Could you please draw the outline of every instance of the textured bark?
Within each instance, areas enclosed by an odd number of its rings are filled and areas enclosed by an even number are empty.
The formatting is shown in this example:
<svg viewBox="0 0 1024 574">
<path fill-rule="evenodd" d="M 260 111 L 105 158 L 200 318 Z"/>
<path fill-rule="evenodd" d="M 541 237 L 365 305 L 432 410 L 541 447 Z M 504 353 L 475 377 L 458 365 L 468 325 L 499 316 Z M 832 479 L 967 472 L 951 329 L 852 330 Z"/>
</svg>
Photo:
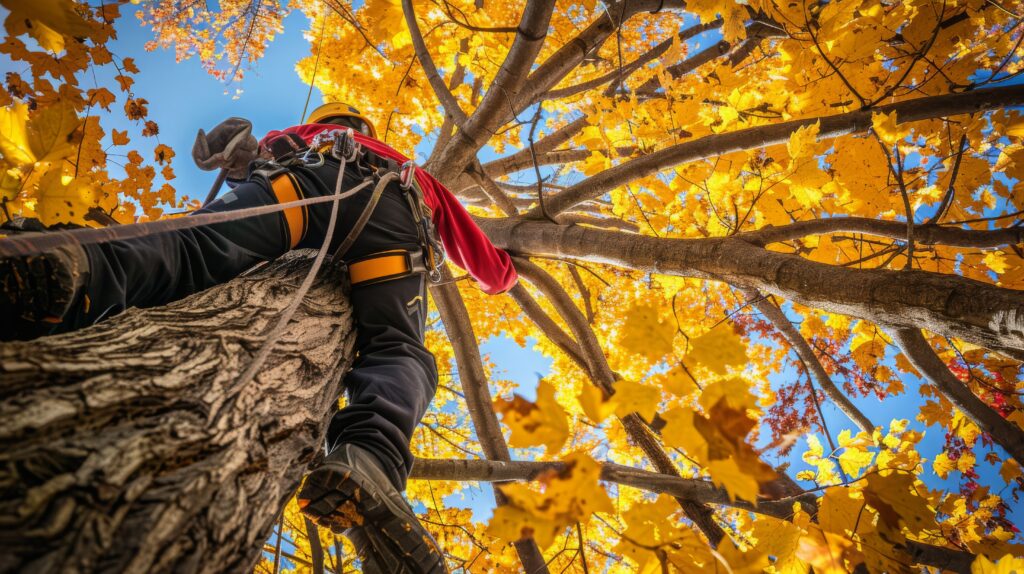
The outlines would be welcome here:
<svg viewBox="0 0 1024 574">
<path fill-rule="evenodd" d="M 962 277 L 914 270 L 854 269 L 818 263 L 793 255 L 769 251 L 737 238 L 667 239 L 575 226 L 561 226 L 543 222 L 515 218 L 506 220 L 478 219 L 481 227 L 496 245 L 519 254 L 562 257 L 601 262 L 647 272 L 714 280 L 771 293 L 810 307 L 860 318 L 891 327 L 923 328 L 935 333 L 964 340 L 1024 361 L 1024 298 L 1021 291 L 1004 288 Z"/>
<path fill-rule="evenodd" d="M 324 268 L 281 340 L 255 379 L 243 388 L 236 383 L 310 266 L 306 254 L 292 254 L 247 275 L 165 307 L 146 310 L 134 309 L 88 329 L 30 342 L 0 344 L 0 542 L 4 549 L 0 562 L 2 572 L 242 572 L 251 569 L 278 515 L 319 449 L 326 418 L 337 399 L 342 374 L 351 361 L 354 333 L 347 300 L 339 288 L 337 268 Z"/>
</svg>

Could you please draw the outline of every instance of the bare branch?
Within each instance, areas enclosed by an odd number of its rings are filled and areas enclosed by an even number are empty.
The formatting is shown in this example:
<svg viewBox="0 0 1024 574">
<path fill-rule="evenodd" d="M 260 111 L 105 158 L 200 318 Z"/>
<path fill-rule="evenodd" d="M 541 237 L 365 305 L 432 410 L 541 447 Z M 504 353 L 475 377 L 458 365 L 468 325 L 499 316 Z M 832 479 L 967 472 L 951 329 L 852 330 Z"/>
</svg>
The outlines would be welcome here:
<svg viewBox="0 0 1024 574">
<path fill-rule="evenodd" d="M 538 326 L 543 334 L 557 346 L 571 359 L 582 368 L 586 370 L 586 364 L 578 344 L 547 315 L 529 292 L 520 282 L 509 291 L 510 296 L 517 302 L 526 314 L 528 318 Z"/>
<path fill-rule="evenodd" d="M 431 287 L 431 294 L 439 311 L 453 349 L 468 410 L 482 448 L 488 459 L 508 462 L 511 457 L 497 418 L 493 410 L 491 396 L 481 358 L 476 336 L 468 312 L 455 284 L 451 282 L 451 274 L 445 269 L 442 283 Z M 541 553 L 534 541 L 530 539 L 513 543 L 526 572 L 535 573 L 548 571 Z M 507 501 L 505 495 L 496 487 L 494 492 L 497 505 L 504 505 Z"/>
<path fill-rule="evenodd" d="M 876 108 L 817 118 L 809 118 L 750 128 L 712 135 L 676 145 L 620 164 L 582 181 L 550 199 L 547 206 L 549 213 L 556 214 L 569 209 L 578 203 L 599 197 L 617 187 L 676 165 L 718 156 L 732 152 L 753 149 L 786 142 L 797 129 L 820 122 L 819 139 L 828 139 L 868 130 L 872 126 L 871 113 L 897 113 L 898 123 L 979 112 L 1024 103 L 1024 86 L 1009 86 L 955 94 L 918 98 Z M 527 216 L 540 217 L 539 211 L 534 209 Z"/>
<path fill-rule="evenodd" d="M 601 465 L 601 480 L 615 483 L 656 493 L 662 493 L 703 503 L 739 508 L 783 519 L 789 518 L 793 512 L 793 503 L 799 501 L 814 503 L 815 496 L 809 493 L 780 500 L 759 500 L 756 506 L 741 500 L 731 500 L 727 492 L 709 481 L 701 479 L 691 479 L 639 469 L 604 461 Z M 418 458 L 413 466 L 411 478 L 438 480 L 500 482 L 511 481 L 530 481 L 549 471 L 558 472 L 564 470 L 565 464 L 561 462 L 521 461 L 501 462 L 477 460 L 443 459 L 428 459 Z"/>
<path fill-rule="evenodd" d="M 594 383 L 608 396 L 614 394 L 613 384 L 617 377 L 608 364 L 602 348 L 588 322 L 559 283 L 540 267 L 523 258 L 513 258 L 520 274 L 540 289 L 551 302 L 567 324 L 579 343 L 588 370 Z M 620 419 L 627 434 L 644 452 L 658 471 L 666 475 L 679 476 L 679 471 L 654 434 L 638 414 L 632 413 Z M 684 512 L 706 536 L 714 548 L 725 538 L 725 531 L 716 523 L 712 510 L 703 503 L 677 496 L 677 501 Z"/>
<path fill-rule="evenodd" d="M 529 0 L 517 28 L 516 37 L 510 50 L 478 107 L 444 148 L 436 151 L 428 162 L 428 172 L 433 165 L 441 166 L 454 173 L 461 173 L 470 160 L 504 122 L 505 111 L 523 87 L 529 70 L 533 64 L 546 36 L 555 0 Z"/>
</svg>

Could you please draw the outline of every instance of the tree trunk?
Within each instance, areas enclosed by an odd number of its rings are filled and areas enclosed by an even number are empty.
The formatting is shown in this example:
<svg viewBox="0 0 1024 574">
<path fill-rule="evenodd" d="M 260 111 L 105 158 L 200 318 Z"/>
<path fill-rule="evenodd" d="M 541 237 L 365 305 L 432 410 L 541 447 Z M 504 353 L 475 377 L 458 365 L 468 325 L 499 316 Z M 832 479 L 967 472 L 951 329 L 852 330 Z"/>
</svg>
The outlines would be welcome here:
<svg viewBox="0 0 1024 574">
<path fill-rule="evenodd" d="M 351 361 L 354 333 L 348 302 L 338 285 L 338 270 L 327 265 L 254 381 L 240 389 L 236 379 L 258 351 L 310 266 L 308 254 L 290 254 L 248 275 L 161 308 L 133 310 L 85 330 L 26 343 L 0 344 L 0 546 L 0 572 L 243 572 L 251 570 L 276 519 L 319 449 L 326 420 L 340 391 L 340 380 Z"/>
</svg>

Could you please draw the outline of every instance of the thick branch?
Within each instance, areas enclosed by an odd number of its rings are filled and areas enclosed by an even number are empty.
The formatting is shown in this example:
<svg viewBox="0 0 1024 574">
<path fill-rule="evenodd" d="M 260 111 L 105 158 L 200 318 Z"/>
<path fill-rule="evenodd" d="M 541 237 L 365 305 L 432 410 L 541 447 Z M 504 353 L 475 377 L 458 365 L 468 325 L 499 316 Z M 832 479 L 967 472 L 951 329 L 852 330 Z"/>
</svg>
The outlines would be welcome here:
<svg viewBox="0 0 1024 574">
<path fill-rule="evenodd" d="M 496 245 L 522 255 L 571 258 L 601 262 L 653 273 L 709 279 L 771 293 L 807 306 L 897 327 L 923 328 L 942 335 L 965 340 L 1020 360 L 1024 357 L 1024 299 L 1020 292 L 961 277 L 914 270 L 854 269 L 817 263 L 797 256 L 769 251 L 736 238 L 682 239 L 658 238 L 578 226 L 561 226 L 539 221 L 482 219 L 477 221 Z"/>
<path fill-rule="evenodd" d="M 842 232 L 853 233 L 860 233 L 900 240 L 906 239 L 906 224 L 902 222 L 859 217 L 834 217 L 797 222 L 779 227 L 769 226 L 753 231 L 742 233 L 738 236 L 746 241 L 760 245 L 787 241 L 807 236 Z M 924 224 L 915 226 L 914 233 L 915 243 L 927 245 L 943 245 L 984 249 L 1024 243 L 1024 227 L 1010 227 L 987 230 L 966 229 L 958 227 Z"/>
<path fill-rule="evenodd" d="M 777 305 L 757 291 L 752 289 L 743 290 L 753 306 L 764 314 L 780 332 L 793 348 L 824 392 L 841 411 L 863 431 L 870 435 L 874 430 L 875 426 L 849 399 L 835 384 L 808 343 Z"/>
<path fill-rule="evenodd" d="M 569 209 L 581 202 L 596 198 L 622 185 L 680 164 L 715 157 L 728 153 L 784 143 L 796 129 L 820 122 L 819 139 L 828 139 L 869 130 L 872 124 L 871 117 L 873 113 L 897 113 L 898 123 L 973 113 L 1024 103 L 1024 86 L 1010 86 L 948 95 L 925 97 L 900 102 L 876 108 L 817 118 L 809 118 L 750 128 L 712 135 L 672 146 L 618 165 L 586 179 L 549 199 L 546 206 L 549 214 L 556 214 Z M 527 215 L 535 218 L 540 217 L 540 210 L 534 209 Z"/>
<path fill-rule="evenodd" d="M 937 355 L 917 328 L 891 329 L 894 339 L 913 366 L 947 398 L 1015 459 L 1019 462 L 1024 462 L 1024 431 L 1003 417 L 996 411 L 977 397 L 966 384 L 957 379 Z"/>
</svg>

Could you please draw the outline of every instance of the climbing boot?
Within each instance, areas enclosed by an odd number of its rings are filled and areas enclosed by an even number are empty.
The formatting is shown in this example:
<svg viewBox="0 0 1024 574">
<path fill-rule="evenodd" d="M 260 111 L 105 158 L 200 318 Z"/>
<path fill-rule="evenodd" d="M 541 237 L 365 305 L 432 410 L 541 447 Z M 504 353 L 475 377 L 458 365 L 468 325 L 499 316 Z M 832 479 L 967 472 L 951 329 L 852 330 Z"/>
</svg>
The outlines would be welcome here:
<svg viewBox="0 0 1024 574">
<path fill-rule="evenodd" d="M 411 508 L 383 471 L 376 457 L 366 450 L 350 444 L 342 444 L 335 448 L 307 478 L 297 497 L 302 512 L 321 526 L 348 537 L 360 557 L 365 573 L 410 574 L 444 574 L 448 572 L 441 549 L 427 530 L 422 526 Z"/>
<path fill-rule="evenodd" d="M 77 244 L 60 247 L 46 253 L 0 259 L 0 316 L 11 321 L 0 335 L 3 340 L 17 339 L 26 340 L 53 333 L 79 298 L 88 276 L 89 266 L 88 258 L 83 248 Z M 19 238 L 31 234 L 19 233 Z"/>
</svg>

